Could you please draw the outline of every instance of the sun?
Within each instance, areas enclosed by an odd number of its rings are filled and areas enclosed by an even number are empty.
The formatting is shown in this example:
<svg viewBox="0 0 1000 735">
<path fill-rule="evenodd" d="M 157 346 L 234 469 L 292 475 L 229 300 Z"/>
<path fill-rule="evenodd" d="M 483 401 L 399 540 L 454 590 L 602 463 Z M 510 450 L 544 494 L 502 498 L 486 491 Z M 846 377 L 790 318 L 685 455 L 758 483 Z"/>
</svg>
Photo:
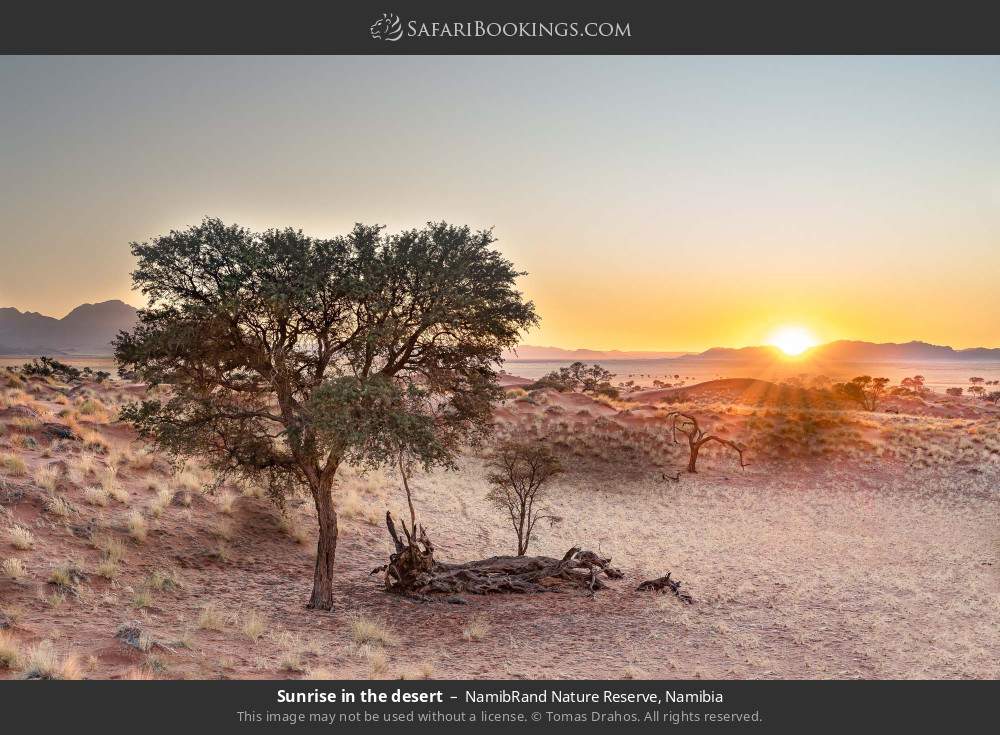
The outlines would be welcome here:
<svg viewBox="0 0 1000 735">
<path fill-rule="evenodd" d="M 797 356 L 819 343 L 807 329 L 795 326 L 785 326 L 774 331 L 768 339 L 768 344 L 775 346 L 788 356 Z"/>
</svg>

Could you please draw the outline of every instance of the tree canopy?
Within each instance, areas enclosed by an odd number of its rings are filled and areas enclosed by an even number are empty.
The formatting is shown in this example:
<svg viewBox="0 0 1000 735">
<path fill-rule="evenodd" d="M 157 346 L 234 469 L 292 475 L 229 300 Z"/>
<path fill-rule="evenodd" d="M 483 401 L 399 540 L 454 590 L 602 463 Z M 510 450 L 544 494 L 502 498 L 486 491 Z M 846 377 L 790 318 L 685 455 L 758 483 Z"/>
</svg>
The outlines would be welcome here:
<svg viewBox="0 0 1000 735">
<path fill-rule="evenodd" d="M 164 397 L 150 397 L 126 407 L 121 414 L 146 438 L 175 455 L 202 457 L 218 474 L 219 482 L 229 478 L 264 483 L 277 503 L 297 487 L 308 488 L 315 502 L 320 531 L 311 607 L 332 607 L 332 573 L 337 533 L 336 511 L 331 497 L 334 477 L 342 462 L 375 466 L 404 454 L 426 466 L 451 464 L 461 442 L 479 440 L 491 426 L 491 402 L 502 396 L 497 381 L 502 351 L 516 345 L 520 331 L 538 323 L 534 308 L 515 288 L 520 272 L 493 247 L 494 234 L 440 222 L 388 236 L 381 227 L 357 224 L 349 234 L 323 240 L 290 228 L 259 233 L 208 218 L 199 225 L 131 246 L 138 263 L 132 282 L 149 299 L 134 331 L 121 333 L 114 343 L 117 365 L 151 384 L 169 385 Z"/>
</svg>

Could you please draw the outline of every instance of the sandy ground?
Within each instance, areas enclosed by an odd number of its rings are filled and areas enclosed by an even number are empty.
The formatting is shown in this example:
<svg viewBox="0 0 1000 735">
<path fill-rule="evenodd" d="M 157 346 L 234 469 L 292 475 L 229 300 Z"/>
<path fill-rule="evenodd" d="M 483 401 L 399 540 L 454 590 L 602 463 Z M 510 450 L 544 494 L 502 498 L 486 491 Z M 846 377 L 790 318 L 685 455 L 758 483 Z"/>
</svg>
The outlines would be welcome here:
<svg viewBox="0 0 1000 735">
<path fill-rule="evenodd" d="M 648 436 L 664 434 L 658 408 L 602 404 L 580 395 L 513 396 L 497 413 L 502 430 L 548 432 L 562 449 L 569 469 L 552 488 L 548 501 L 565 520 L 540 530 L 531 552 L 560 556 L 575 543 L 611 556 L 627 575 L 593 597 L 577 592 L 467 598 L 467 604 L 418 603 L 385 594 L 369 571 L 384 562 L 392 546 L 380 521 L 387 507 L 398 513 L 404 502 L 393 474 L 345 475 L 340 489 L 342 525 L 334 612 L 307 611 L 314 539 L 307 502 L 297 500 L 284 520 L 266 498 L 229 492 L 201 495 L 198 468 L 177 474 L 112 421 L 115 405 L 137 391 L 118 384 L 60 403 L 61 386 L 6 388 L 1 413 L 0 560 L 19 559 L 25 571 L 19 580 L 0 570 L 0 641 L 18 653 L 0 677 L 21 677 L 41 651 L 75 675 L 88 677 L 229 678 L 371 677 L 492 678 L 1000 678 L 1000 491 L 992 437 L 975 443 L 997 418 L 988 410 L 963 404 L 954 418 L 921 417 L 934 451 L 915 457 L 911 441 L 885 429 L 902 422 L 900 415 L 850 416 L 828 429 L 836 439 L 849 429 L 861 438 L 834 458 L 821 440 L 807 452 L 759 451 L 744 471 L 725 453 L 705 455 L 699 475 L 664 481 L 662 472 L 676 464 L 677 448 Z M 469 453 L 456 472 L 419 475 L 414 481 L 417 510 L 444 560 L 458 561 L 511 552 L 513 535 L 487 501 L 482 458 Z M 710 403 L 696 408 L 735 435 L 768 417 L 751 408 L 728 415 L 714 392 Z M 671 596 L 635 592 L 637 582 L 672 571 L 696 600 L 688 607 Z M 67 423 L 88 442 L 53 440 L 43 422 Z M 71 562 L 85 577 L 60 586 L 48 580 Z M 143 632 L 138 648 L 115 637 L 124 622 Z M 118 495 L 97 506 L 86 489 L 103 485 Z M 28 529 L 31 548 L 16 548 L 9 528 Z M 108 564 L 108 539 L 121 541 L 120 560 Z M 64 515 L 53 510 L 53 497 L 69 503 Z M 97 400 L 98 410 L 83 414 L 83 400 Z"/>
</svg>

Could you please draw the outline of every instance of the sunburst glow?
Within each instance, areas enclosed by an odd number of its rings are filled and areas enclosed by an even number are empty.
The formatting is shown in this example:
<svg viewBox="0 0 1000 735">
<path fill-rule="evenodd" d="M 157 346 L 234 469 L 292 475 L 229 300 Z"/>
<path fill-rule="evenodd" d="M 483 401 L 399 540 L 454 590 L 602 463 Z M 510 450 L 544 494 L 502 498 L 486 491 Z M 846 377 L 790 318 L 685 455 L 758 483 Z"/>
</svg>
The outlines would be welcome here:
<svg viewBox="0 0 1000 735">
<path fill-rule="evenodd" d="M 818 343 L 814 336 L 807 330 L 801 327 L 793 326 L 788 326 L 780 328 L 773 332 L 768 340 L 768 344 L 773 345 L 789 356 L 798 356 Z"/>
</svg>

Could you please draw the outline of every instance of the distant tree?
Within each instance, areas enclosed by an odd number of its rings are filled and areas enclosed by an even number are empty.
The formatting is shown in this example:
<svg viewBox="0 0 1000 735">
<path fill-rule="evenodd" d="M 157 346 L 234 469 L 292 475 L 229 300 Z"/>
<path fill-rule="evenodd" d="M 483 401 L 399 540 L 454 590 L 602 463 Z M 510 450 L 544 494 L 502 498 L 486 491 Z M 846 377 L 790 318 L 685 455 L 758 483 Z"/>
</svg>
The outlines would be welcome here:
<svg viewBox="0 0 1000 735">
<path fill-rule="evenodd" d="M 30 362 L 24 363 L 21 369 L 25 375 L 33 375 L 43 377 L 57 377 L 69 381 L 79 380 L 84 375 L 84 371 L 80 369 L 67 364 L 47 356 L 43 356 Z"/>
<path fill-rule="evenodd" d="M 389 236 L 379 227 L 357 225 L 348 236 L 317 240 L 291 229 L 256 232 L 208 218 L 199 225 L 131 246 L 138 263 L 132 281 L 148 300 L 133 331 L 120 333 L 114 344 L 119 369 L 151 384 L 169 386 L 165 394 L 127 405 L 120 415 L 160 449 L 178 456 L 200 456 L 217 472 L 217 483 L 234 477 L 263 483 L 279 506 L 289 493 L 304 487 L 313 498 L 319 531 L 310 608 L 331 609 L 338 522 L 332 489 L 340 465 L 376 466 L 398 461 L 403 454 L 426 466 L 451 466 L 461 442 L 478 440 L 491 429 L 492 401 L 503 397 L 497 381 L 502 351 L 516 345 L 520 331 L 537 323 L 534 309 L 514 287 L 520 273 L 492 247 L 493 233 L 439 223 Z"/>
<path fill-rule="evenodd" d="M 833 386 L 834 392 L 860 405 L 867 411 L 875 411 L 887 385 L 891 382 L 887 378 L 875 378 L 865 375 L 856 377 L 845 383 L 838 383 Z"/>
<path fill-rule="evenodd" d="M 985 395 L 985 399 L 989 401 L 995 405 L 1000 404 L 1000 391 L 992 391 Z"/>
<path fill-rule="evenodd" d="M 925 385 L 925 378 L 921 375 L 917 375 L 912 377 L 904 377 L 901 381 L 899 386 L 893 387 L 890 391 L 891 394 L 897 396 L 922 396 L 931 392 Z"/>
<path fill-rule="evenodd" d="M 490 487 L 487 498 L 497 509 L 506 514 L 517 537 L 517 556 L 525 556 L 536 526 L 539 521 L 546 520 L 551 524 L 558 523 L 561 519 L 541 504 L 549 481 L 562 472 L 561 464 L 548 447 L 542 444 L 519 441 L 505 441 L 499 445 L 489 464 L 491 471 L 486 477 Z"/>
<path fill-rule="evenodd" d="M 551 388 L 562 392 L 566 392 L 578 390 L 582 392 L 600 395 L 604 395 L 614 398 L 618 397 L 618 391 L 609 382 L 616 376 L 598 364 L 589 365 L 578 361 L 549 373 L 537 381 L 530 388 L 534 389 L 543 388 Z"/>
<path fill-rule="evenodd" d="M 686 437 L 689 447 L 689 458 L 686 472 L 693 473 L 697 472 L 696 466 L 700 450 L 708 443 L 714 442 L 732 449 L 737 453 L 741 468 L 746 466 L 743 455 L 744 447 L 733 441 L 724 439 L 715 435 L 706 433 L 701 427 L 696 417 L 687 413 L 675 411 L 667 414 L 666 418 L 671 419 L 671 435 L 674 443 L 678 443 L 677 434 L 681 434 Z"/>
<path fill-rule="evenodd" d="M 984 385 L 987 381 L 981 377 L 970 377 L 969 380 L 970 385 L 968 388 L 968 393 L 975 395 L 977 397 L 982 397 L 987 393 Z"/>
<path fill-rule="evenodd" d="M 954 396 L 961 396 L 963 393 L 963 387 L 948 387 L 945 392 L 947 395 Z"/>
</svg>

